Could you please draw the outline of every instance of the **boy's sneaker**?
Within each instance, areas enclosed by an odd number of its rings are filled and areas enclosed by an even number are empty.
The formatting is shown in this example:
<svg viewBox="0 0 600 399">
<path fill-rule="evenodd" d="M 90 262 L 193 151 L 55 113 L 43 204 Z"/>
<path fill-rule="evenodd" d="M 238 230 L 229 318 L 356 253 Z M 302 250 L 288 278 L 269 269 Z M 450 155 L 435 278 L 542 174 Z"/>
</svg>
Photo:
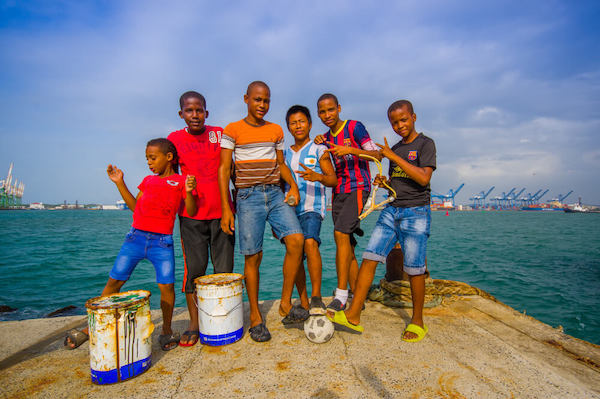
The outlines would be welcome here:
<svg viewBox="0 0 600 399">
<path fill-rule="evenodd" d="M 324 303 L 323 302 L 321 297 L 313 296 L 315 297 L 311 297 L 310 305 L 310 309 L 309 311 L 311 315 L 324 315 L 326 312 L 326 308 Z"/>
<path fill-rule="evenodd" d="M 331 303 L 327 306 L 327 309 L 331 309 L 335 311 L 340 311 L 345 309 L 346 307 L 346 305 L 341 303 L 340 299 L 334 298 Z"/>
</svg>

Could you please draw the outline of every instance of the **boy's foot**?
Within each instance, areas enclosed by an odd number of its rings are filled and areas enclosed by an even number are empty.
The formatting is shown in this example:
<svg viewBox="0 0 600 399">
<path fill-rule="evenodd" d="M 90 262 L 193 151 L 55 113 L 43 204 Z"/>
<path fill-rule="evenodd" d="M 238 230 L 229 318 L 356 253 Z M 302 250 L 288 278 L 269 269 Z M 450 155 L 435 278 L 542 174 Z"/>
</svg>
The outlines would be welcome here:
<svg viewBox="0 0 600 399">
<path fill-rule="evenodd" d="M 348 297 L 348 302 L 352 302 L 354 297 L 353 291 L 349 290 Z M 364 301 L 361 309 L 362 310 L 366 309 L 365 308 L 365 304 Z"/>
<path fill-rule="evenodd" d="M 348 321 L 346 315 L 344 311 L 337 311 L 331 315 L 331 312 L 327 312 L 327 318 L 333 323 L 347 327 L 355 331 L 362 333 L 365 329 L 359 324 L 354 324 Z"/>
<path fill-rule="evenodd" d="M 324 303 L 323 302 L 321 297 L 313 296 L 310 301 L 310 309 L 309 311 L 310 315 L 324 315 L 326 311 L 326 307 Z"/>
<path fill-rule="evenodd" d="M 310 315 L 309 311 L 300 306 L 293 306 L 290 310 L 287 315 L 283 312 L 281 308 L 279 309 L 280 315 L 284 316 L 281 322 L 285 325 L 301 323 L 307 320 Z"/>
<path fill-rule="evenodd" d="M 339 299 L 336 298 L 335 297 L 329 305 L 327 305 L 327 309 L 331 309 L 337 312 L 337 311 L 341 311 L 345 309 L 346 307 L 346 305 L 342 303 Z"/>
<path fill-rule="evenodd" d="M 82 331 L 75 329 L 73 329 L 68 331 L 65 337 L 64 342 L 64 346 L 68 349 L 72 350 L 78 347 L 89 339 L 89 335 Z"/>
<path fill-rule="evenodd" d="M 170 334 L 163 334 L 159 335 L 159 343 L 163 351 L 167 351 L 171 350 L 175 348 L 179 345 L 180 338 L 179 333 L 172 333 Z"/>
<path fill-rule="evenodd" d="M 179 342 L 179 345 L 183 347 L 189 347 L 193 346 L 198 342 L 199 336 L 199 331 L 188 330 L 183 333 L 183 334 Z"/>
<path fill-rule="evenodd" d="M 428 328 L 425 324 L 423 328 L 415 324 L 410 323 L 404 331 L 402 336 L 402 340 L 406 342 L 418 342 L 423 339 L 428 332 Z"/>
<path fill-rule="evenodd" d="M 254 341 L 259 342 L 265 342 L 270 340 L 271 339 L 271 335 L 265 324 L 263 322 L 249 329 L 250 336 Z"/>
</svg>

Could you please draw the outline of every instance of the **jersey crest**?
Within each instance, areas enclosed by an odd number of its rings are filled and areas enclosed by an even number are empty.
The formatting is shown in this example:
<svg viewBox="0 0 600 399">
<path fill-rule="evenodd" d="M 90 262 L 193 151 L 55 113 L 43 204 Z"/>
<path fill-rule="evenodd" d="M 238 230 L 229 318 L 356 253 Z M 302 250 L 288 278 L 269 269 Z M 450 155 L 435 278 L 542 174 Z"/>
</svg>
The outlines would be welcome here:
<svg viewBox="0 0 600 399">
<path fill-rule="evenodd" d="M 417 159 L 417 151 L 409 151 L 408 156 L 408 160 L 413 161 Z"/>
</svg>

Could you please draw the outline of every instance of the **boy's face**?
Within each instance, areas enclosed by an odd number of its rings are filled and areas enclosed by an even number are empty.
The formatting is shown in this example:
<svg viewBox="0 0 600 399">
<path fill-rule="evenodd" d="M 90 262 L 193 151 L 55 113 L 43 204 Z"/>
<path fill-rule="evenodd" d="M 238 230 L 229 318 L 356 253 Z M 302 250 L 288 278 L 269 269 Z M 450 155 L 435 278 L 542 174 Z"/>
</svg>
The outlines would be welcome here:
<svg viewBox="0 0 600 399">
<path fill-rule="evenodd" d="M 301 112 L 297 112 L 289 116 L 288 128 L 290 132 L 295 138 L 297 140 L 302 141 L 308 138 L 312 125 L 308 120 L 305 114 Z"/>
<path fill-rule="evenodd" d="M 318 103 L 318 115 L 321 120 L 325 125 L 331 129 L 335 127 L 339 120 L 339 114 L 341 111 L 340 105 L 336 103 L 333 99 L 327 98 Z"/>
<path fill-rule="evenodd" d="M 173 155 L 170 151 L 165 155 L 158 146 L 147 146 L 146 151 L 146 157 L 149 168 L 152 172 L 159 175 L 163 173 L 166 169 L 169 164 L 173 159 Z"/>
<path fill-rule="evenodd" d="M 416 120 L 416 114 L 413 113 L 411 114 L 406 106 L 402 107 L 403 108 L 396 109 L 389 113 L 388 118 L 392 127 L 394 131 L 404 139 L 410 137 L 411 135 L 416 133 L 414 125 Z"/>
<path fill-rule="evenodd" d="M 205 108 L 202 102 L 199 98 L 191 97 L 185 99 L 183 108 L 179 112 L 179 116 L 185 121 L 188 126 L 188 130 L 192 133 L 199 133 L 203 131 L 206 117 L 208 116 L 208 112 Z"/>
<path fill-rule="evenodd" d="M 256 85 L 251 88 L 249 93 L 244 95 L 244 101 L 247 105 L 248 111 L 248 115 L 252 117 L 257 121 L 261 121 L 267 113 L 269 109 L 270 103 L 270 89 L 260 85 Z"/>
</svg>

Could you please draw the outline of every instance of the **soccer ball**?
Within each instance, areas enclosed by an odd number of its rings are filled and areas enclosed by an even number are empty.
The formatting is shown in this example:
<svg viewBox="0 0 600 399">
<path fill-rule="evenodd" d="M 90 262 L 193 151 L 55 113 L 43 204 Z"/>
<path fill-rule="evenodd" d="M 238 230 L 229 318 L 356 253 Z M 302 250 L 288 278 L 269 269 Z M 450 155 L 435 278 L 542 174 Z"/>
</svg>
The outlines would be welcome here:
<svg viewBox="0 0 600 399">
<path fill-rule="evenodd" d="M 304 331 L 306 336 L 308 340 L 314 343 L 324 343 L 330 340 L 334 333 L 334 327 L 332 322 L 324 315 L 313 315 L 306 320 L 304 324 Z"/>
</svg>

